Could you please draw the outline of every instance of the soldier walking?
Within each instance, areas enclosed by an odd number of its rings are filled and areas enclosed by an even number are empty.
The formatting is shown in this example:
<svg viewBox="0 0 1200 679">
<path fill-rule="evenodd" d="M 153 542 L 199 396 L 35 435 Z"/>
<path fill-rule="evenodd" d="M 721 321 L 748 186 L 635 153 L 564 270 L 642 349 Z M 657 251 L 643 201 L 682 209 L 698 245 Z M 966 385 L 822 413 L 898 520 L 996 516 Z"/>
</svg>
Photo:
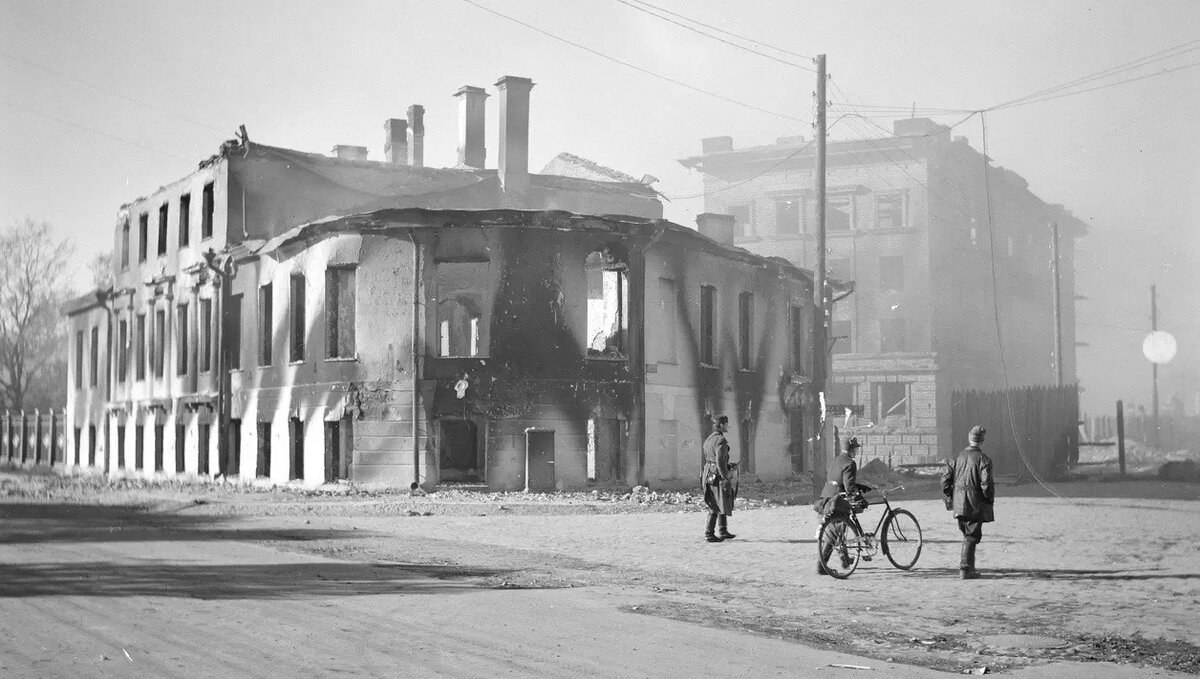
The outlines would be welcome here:
<svg viewBox="0 0 1200 679">
<path fill-rule="evenodd" d="M 963 538 L 960 561 L 960 579 L 974 579 L 980 577 L 975 565 L 976 548 L 981 539 L 983 523 L 994 521 L 994 485 L 992 475 L 992 460 L 980 450 L 986 431 L 983 427 L 976 425 L 969 431 L 969 446 L 959 453 L 955 460 L 947 462 L 947 467 L 942 476 L 942 488 L 946 509 L 952 510 Z"/>
<path fill-rule="evenodd" d="M 728 426 L 728 418 L 724 415 L 715 418 L 713 431 L 703 443 L 704 465 L 702 471 L 702 483 L 705 503 L 709 510 L 705 534 L 706 542 L 719 542 L 737 537 L 728 531 L 727 522 L 728 516 L 732 514 L 734 505 L 734 491 L 731 477 L 736 468 L 737 463 L 729 463 L 729 455 L 730 447 L 725 436 Z"/>
</svg>

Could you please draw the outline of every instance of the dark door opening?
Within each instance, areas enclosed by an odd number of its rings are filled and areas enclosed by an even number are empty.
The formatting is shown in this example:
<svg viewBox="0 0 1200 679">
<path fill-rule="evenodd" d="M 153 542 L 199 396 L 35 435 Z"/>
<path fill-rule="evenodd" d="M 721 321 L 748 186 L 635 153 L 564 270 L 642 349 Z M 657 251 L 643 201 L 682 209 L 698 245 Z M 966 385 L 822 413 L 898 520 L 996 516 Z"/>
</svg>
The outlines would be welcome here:
<svg viewBox="0 0 1200 679">
<path fill-rule="evenodd" d="M 154 445 L 154 472 L 162 472 L 164 469 L 164 430 L 165 428 L 163 424 L 155 424 L 154 431 L 155 440 Z"/>
<path fill-rule="evenodd" d="M 271 474 L 271 422 L 257 422 L 257 447 L 256 478 L 270 478 Z"/>
<path fill-rule="evenodd" d="M 325 445 L 325 472 L 324 481 L 331 484 L 344 477 L 342 465 L 341 421 L 326 421 L 324 425 Z"/>
<path fill-rule="evenodd" d="M 96 427 L 93 425 L 89 425 L 89 439 L 88 454 L 89 466 L 94 467 L 96 462 Z"/>
<path fill-rule="evenodd" d="M 298 418 L 294 417 L 289 419 L 290 445 L 291 460 L 289 480 L 304 479 L 304 428 L 303 421 Z"/>
<path fill-rule="evenodd" d="M 176 427 L 175 452 L 175 469 L 176 473 L 183 473 L 185 470 L 185 455 L 186 435 L 187 429 L 185 424 L 178 424 Z"/>
<path fill-rule="evenodd" d="M 439 477 L 441 481 L 480 482 L 484 480 L 483 465 L 480 456 L 478 426 L 471 420 L 444 419 L 439 421 Z"/>
<path fill-rule="evenodd" d="M 220 472 L 224 477 L 238 477 L 240 473 L 241 431 L 242 420 L 238 419 L 230 419 L 228 428 L 225 454 L 223 459 L 218 459 Z"/>
<path fill-rule="evenodd" d="M 144 424 L 139 424 L 135 426 L 135 437 L 134 466 L 135 470 L 141 470 L 144 466 Z"/>
<path fill-rule="evenodd" d="M 209 471 L 210 423 L 200 423 L 198 426 L 198 444 L 197 473 L 201 475 L 207 475 Z"/>
<path fill-rule="evenodd" d="M 590 432 L 588 470 L 588 479 L 601 483 L 619 481 L 622 477 L 622 421 L 615 418 L 593 418 L 589 423 Z"/>
<path fill-rule="evenodd" d="M 526 432 L 526 490 L 533 492 L 549 492 L 555 490 L 555 432 L 551 430 L 531 430 Z"/>
<path fill-rule="evenodd" d="M 124 424 L 119 424 L 117 427 L 117 467 L 122 469 L 126 467 L 125 448 L 125 436 L 126 428 Z"/>
</svg>

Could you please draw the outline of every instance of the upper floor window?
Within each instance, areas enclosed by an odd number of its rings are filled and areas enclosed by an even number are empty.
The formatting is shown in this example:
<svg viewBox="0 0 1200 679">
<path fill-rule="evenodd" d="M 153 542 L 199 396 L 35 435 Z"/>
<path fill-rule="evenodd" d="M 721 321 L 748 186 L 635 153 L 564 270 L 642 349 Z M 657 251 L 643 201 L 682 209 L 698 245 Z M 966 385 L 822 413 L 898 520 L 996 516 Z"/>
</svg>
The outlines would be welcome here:
<svg viewBox="0 0 1200 679">
<path fill-rule="evenodd" d="M 130 232 L 131 228 L 128 216 L 126 216 L 122 225 L 122 231 L 120 247 L 120 263 L 122 271 L 127 270 L 129 265 L 130 237 Z"/>
<path fill-rule="evenodd" d="M 139 262 L 145 262 L 147 258 L 148 238 L 148 213 L 142 213 L 139 217 L 139 229 L 138 258 Z"/>
<path fill-rule="evenodd" d="M 888 193 L 876 195 L 876 228 L 881 229 L 898 229 L 904 227 L 904 195 L 899 193 Z"/>
<path fill-rule="evenodd" d="M 627 265 L 620 257 L 607 250 L 590 252 L 585 263 L 588 294 L 587 309 L 588 325 L 587 335 L 588 341 L 587 350 L 588 356 L 623 356 L 626 350 L 628 292 L 627 287 Z"/>
<path fill-rule="evenodd" d="M 754 338 L 754 294 L 747 292 L 739 294 L 739 360 L 740 368 L 744 370 L 754 370 L 753 346 Z"/>
<path fill-rule="evenodd" d="M 301 274 L 293 274 L 290 278 L 289 313 L 291 334 L 290 353 L 289 358 L 291 362 L 303 361 L 305 356 L 305 344 L 307 328 L 306 321 L 306 278 Z"/>
<path fill-rule="evenodd" d="M 94 325 L 91 329 L 90 374 L 89 384 L 93 387 L 98 386 L 99 344 L 99 328 Z"/>
<path fill-rule="evenodd" d="M 77 331 L 76 336 L 75 371 L 75 387 L 80 390 L 83 386 L 83 376 L 84 364 L 83 364 L 85 348 L 85 339 L 83 331 Z"/>
<path fill-rule="evenodd" d="M 801 233 L 802 199 L 797 196 L 784 198 L 776 198 L 775 203 L 775 230 L 777 235 L 797 235 Z"/>
<path fill-rule="evenodd" d="M 157 255 L 165 255 L 168 247 L 168 204 L 164 203 L 159 207 L 158 220 L 157 247 Z"/>
<path fill-rule="evenodd" d="M 269 283 L 260 287 L 258 302 L 259 320 L 258 324 L 259 338 L 259 366 L 268 366 L 272 364 L 272 353 L 274 337 L 273 314 L 273 285 Z"/>
<path fill-rule="evenodd" d="M 229 328 L 228 337 L 228 355 L 231 369 L 242 369 L 242 346 L 241 341 L 243 324 L 243 294 L 231 295 L 230 302 L 226 315 L 230 322 L 227 327 Z M 220 318 L 215 322 L 220 323 Z"/>
<path fill-rule="evenodd" d="M 136 379 L 140 381 L 145 379 L 146 371 L 146 344 L 147 340 L 146 323 L 146 314 L 138 314 L 136 318 L 135 335 L 135 349 Z"/>
<path fill-rule="evenodd" d="M 189 245 L 190 235 L 190 202 L 191 198 L 190 193 L 181 195 L 180 199 L 178 221 L 179 219 L 179 246 L 181 247 Z"/>
<path fill-rule="evenodd" d="M 734 217 L 735 225 L 735 233 L 743 237 L 752 236 L 751 221 L 751 204 L 747 204 L 733 205 L 728 208 L 730 214 Z"/>
<path fill-rule="evenodd" d="M 906 351 L 905 322 L 904 318 L 888 318 L 880 320 L 880 351 L 883 353 Z"/>
<path fill-rule="evenodd" d="M 213 234 L 213 223 L 215 206 L 214 197 L 214 184 L 210 182 L 204 186 L 202 194 L 202 203 L 201 238 L 206 239 L 211 238 Z"/>
<path fill-rule="evenodd" d="M 852 193 L 827 197 L 826 231 L 847 231 L 854 229 L 854 206 Z"/>
<path fill-rule="evenodd" d="M 211 364 L 213 320 L 211 299 L 199 299 L 198 335 L 198 372 L 208 372 L 211 368 Z M 236 334 L 240 335 L 240 324 L 239 322 Z"/>
<path fill-rule="evenodd" d="M 904 260 L 903 256 L 896 255 L 892 256 L 880 256 L 880 287 L 884 290 L 903 290 L 904 286 Z"/>
<path fill-rule="evenodd" d="M 435 271 L 435 284 L 437 299 L 437 327 L 438 357 L 469 357 L 488 355 L 488 319 L 485 295 L 490 283 L 490 264 L 486 262 L 438 262 Z"/>
<path fill-rule="evenodd" d="M 700 363 L 707 365 L 716 365 L 716 306 L 717 294 L 715 286 L 700 286 Z"/>
<path fill-rule="evenodd" d="M 189 341 L 189 328 L 188 317 L 189 305 L 185 303 L 177 306 L 177 319 L 176 326 L 178 339 L 176 343 L 177 349 L 177 375 L 188 375 Z"/>
<path fill-rule="evenodd" d="M 159 309 L 155 310 L 153 331 L 154 335 L 153 349 L 154 348 L 152 357 L 155 377 L 163 378 L 165 370 L 165 343 L 167 319 L 165 310 Z"/>
<path fill-rule="evenodd" d="M 128 350 L 129 330 L 127 320 L 121 319 L 118 324 L 117 365 L 117 381 L 123 383 L 127 379 L 128 369 Z"/>
<path fill-rule="evenodd" d="M 327 268 L 326 278 L 327 357 L 332 358 L 354 358 L 356 353 L 355 323 L 356 309 L 356 271 L 354 267 Z"/>
</svg>

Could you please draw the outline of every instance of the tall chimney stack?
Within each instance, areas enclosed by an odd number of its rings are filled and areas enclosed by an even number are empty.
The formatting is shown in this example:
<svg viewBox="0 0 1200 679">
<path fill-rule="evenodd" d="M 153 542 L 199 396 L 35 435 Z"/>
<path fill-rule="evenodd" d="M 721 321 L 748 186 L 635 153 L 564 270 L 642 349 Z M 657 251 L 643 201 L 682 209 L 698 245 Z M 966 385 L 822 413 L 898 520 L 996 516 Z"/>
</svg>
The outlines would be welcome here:
<svg viewBox="0 0 1200 679">
<path fill-rule="evenodd" d="M 408 149 L 409 155 L 409 164 L 415 167 L 423 167 L 424 131 L 425 133 L 423 120 L 424 110 L 423 106 L 414 104 L 410 106 L 407 110 L 409 141 Z"/>
<path fill-rule="evenodd" d="M 453 96 L 459 100 L 459 132 L 458 165 L 481 169 L 485 167 L 486 152 L 485 143 L 485 105 L 488 95 L 484 89 L 472 86 L 464 86 Z"/>
<path fill-rule="evenodd" d="M 500 91 L 498 172 L 503 191 L 522 193 L 529 189 L 528 160 L 529 124 L 530 102 L 529 94 L 534 84 L 530 78 L 511 76 L 504 76 L 495 84 Z"/>
<path fill-rule="evenodd" d="M 393 164 L 408 165 L 408 121 L 401 119 L 388 119 L 384 123 L 385 135 L 384 154 L 387 162 Z"/>
</svg>

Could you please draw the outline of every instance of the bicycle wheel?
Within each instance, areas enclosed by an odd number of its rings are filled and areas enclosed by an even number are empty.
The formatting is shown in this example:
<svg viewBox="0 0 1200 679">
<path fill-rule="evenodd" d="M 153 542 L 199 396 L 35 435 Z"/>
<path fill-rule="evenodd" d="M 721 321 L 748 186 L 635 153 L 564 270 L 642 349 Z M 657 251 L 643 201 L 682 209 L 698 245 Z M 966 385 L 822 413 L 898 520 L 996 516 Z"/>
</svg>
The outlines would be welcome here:
<svg viewBox="0 0 1200 679">
<path fill-rule="evenodd" d="M 898 569 L 909 570 L 914 566 L 920 555 L 923 544 L 922 532 L 918 522 L 910 512 L 901 509 L 893 511 L 883 528 L 882 535 L 882 548 L 891 563 Z"/>
<path fill-rule="evenodd" d="M 851 520 L 841 516 L 834 516 L 827 519 L 820 529 L 818 544 L 818 560 L 828 574 L 837 579 L 846 579 L 854 572 L 860 561 L 859 545 L 861 533 Z"/>
</svg>

